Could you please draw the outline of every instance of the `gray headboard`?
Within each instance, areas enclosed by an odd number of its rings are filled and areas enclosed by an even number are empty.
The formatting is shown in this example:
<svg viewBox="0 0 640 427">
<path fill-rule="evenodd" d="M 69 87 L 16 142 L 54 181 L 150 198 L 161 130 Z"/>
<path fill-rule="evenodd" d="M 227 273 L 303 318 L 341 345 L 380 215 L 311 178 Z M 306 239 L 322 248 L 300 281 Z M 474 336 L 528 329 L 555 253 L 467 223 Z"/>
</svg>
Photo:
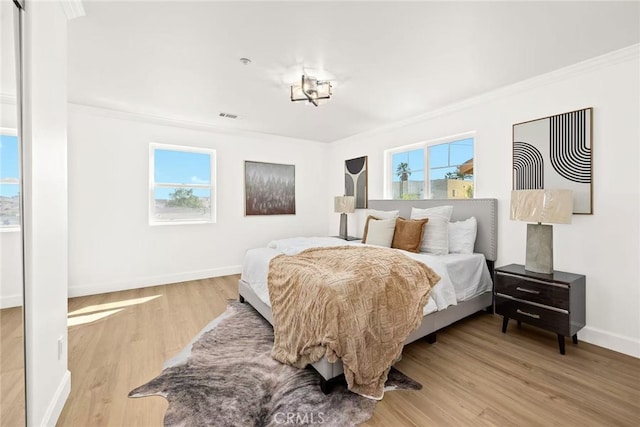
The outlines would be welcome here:
<svg viewBox="0 0 640 427">
<path fill-rule="evenodd" d="M 483 253 L 488 261 L 495 261 L 497 258 L 497 199 L 429 199 L 427 200 L 368 200 L 368 207 L 371 209 L 384 210 L 400 210 L 400 217 L 410 218 L 411 210 L 412 207 L 421 208 L 426 208 L 445 205 L 450 205 L 454 206 L 451 221 L 458 221 L 466 219 L 472 216 L 476 217 L 478 224 L 477 236 L 474 251 L 478 253 Z"/>
</svg>

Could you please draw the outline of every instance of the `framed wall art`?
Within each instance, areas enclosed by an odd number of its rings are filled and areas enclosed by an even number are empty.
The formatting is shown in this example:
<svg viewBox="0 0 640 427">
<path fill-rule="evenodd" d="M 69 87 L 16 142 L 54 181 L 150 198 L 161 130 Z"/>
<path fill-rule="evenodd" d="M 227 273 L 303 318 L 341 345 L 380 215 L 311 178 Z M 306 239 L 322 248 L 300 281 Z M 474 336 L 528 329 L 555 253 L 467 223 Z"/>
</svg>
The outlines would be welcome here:
<svg viewBox="0 0 640 427">
<path fill-rule="evenodd" d="M 574 205 L 574 214 L 593 214 L 592 189 L 593 176 L 592 141 L 592 107 L 516 124 L 513 125 L 513 190 L 536 189 L 567 189 L 573 191 Z"/>
<path fill-rule="evenodd" d="M 260 215 L 291 215 L 296 213 L 295 208 L 295 165 L 268 163 L 249 161 L 245 161 L 245 216 Z"/>
<path fill-rule="evenodd" d="M 368 201 L 367 186 L 368 185 L 367 168 L 368 158 L 366 156 L 345 160 L 345 196 L 355 196 L 355 209 L 363 209 L 367 208 Z"/>
</svg>

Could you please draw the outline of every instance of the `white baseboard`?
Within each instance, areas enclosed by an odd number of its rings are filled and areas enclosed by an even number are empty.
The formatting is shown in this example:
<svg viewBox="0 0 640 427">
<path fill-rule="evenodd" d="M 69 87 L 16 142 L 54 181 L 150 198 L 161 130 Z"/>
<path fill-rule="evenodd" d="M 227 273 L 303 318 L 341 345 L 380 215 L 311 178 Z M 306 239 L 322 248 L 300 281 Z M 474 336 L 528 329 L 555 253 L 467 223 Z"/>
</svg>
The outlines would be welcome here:
<svg viewBox="0 0 640 427">
<path fill-rule="evenodd" d="M 48 426 L 55 427 L 58 419 L 63 409 L 71 390 L 71 374 L 69 370 L 67 370 L 60 383 L 48 407 L 40 424 L 42 426 Z"/>
<path fill-rule="evenodd" d="M 19 295 L 1 296 L 0 297 L 0 309 L 15 307 L 22 306 L 23 304 L 23 299 L 22 295 L 17 294 Z"/>
<path fill-rule="evenodd" d="M 615 351 L 635 357 L 640 359 L 640 340 L 635 339 L 610 332 L 587 326 L 578 333 L 580 340 Z"/>
<path fill-rule="evenodd" d="M 92 284 L 77 286 L 70 286 L 68 292 L 68 297 L 74 297 L 99 294 L 147 287 L 174 283 L 236 274 L 240 274 L 242 270 L 242 265 L 235 265 L 226 267 L 166 275 L 156 276 L 139 277 L 111 282 L 96 283 Z"/>
</svg>

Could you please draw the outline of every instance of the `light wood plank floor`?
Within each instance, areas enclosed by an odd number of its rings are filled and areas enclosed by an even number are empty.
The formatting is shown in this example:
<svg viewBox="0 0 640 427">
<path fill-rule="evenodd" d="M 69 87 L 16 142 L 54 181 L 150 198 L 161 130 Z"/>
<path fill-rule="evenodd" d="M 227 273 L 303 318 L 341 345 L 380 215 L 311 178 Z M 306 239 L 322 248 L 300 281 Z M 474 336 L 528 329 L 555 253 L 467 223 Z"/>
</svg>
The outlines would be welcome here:
<svg viewBox="0 0 640 427">
<path fill-rule="evenodd" d="M 501 334 L 501 317 L 480 313 L 439 332 L 437 343 L 431 345 L 421 340 L 406 347 L 403 359 L 395 366 L 424 385 L 421 391 L 396 391 L 387 393 L 367 426 L 464 426 L 469 425 L 560 426 L 636 426 L 640 418 L 640 360 L 582 342 L 575 346 L 568 341 L 565 357 L 558 353 L 555 335 L 524 325 L 519 329 L 513 323 L 506 334 Z M 70 322 L 69 339 L 69 367 L 72 373 L 72 391 L 58 423 L 62 426 L 161 426 L 167 403 L 162 397 L 131 399 L 126 397 L 130 390 L 159 374 L 164 361 L 179 352 L 205 324 L 225 310 L 227 300 L 237 298 L 237 276 L 218 278 L 79 298 L 69 299 Z"/>
<path fill-rule="evenodd" d="M 6 427 L 20 426 L 25 424 L 24 387 L 24 373 L 22 313 L 21 307 L 0 310 L 0 427 Z"/>
</svg>

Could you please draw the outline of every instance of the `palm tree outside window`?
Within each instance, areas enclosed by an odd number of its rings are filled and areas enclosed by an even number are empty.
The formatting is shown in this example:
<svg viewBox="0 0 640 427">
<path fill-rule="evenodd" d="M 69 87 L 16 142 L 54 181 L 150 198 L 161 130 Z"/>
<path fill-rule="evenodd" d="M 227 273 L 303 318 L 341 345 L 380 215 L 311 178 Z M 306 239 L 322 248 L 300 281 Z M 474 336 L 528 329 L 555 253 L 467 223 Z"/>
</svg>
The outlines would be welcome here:
<svg viewBox="0 0 640 427">
<path fill-rule="evenodd" d="M 398 165 L 396 171 L 396 175 L 400 177 L 400 183 L 399 190 L 400 198 L 403 198 L 405 188 L 408 178 L 411 174 L 408 163 L 402 162 Z"/>
<path fill-rule="evenodd" d="M 425 151 L 423 147 L 419 149 L 413 150 L 393 154 L 392 159 L 393 174 L 392 185 L 392 197 L 395 199 L 424 199 L 425 177 Z"/>
</svg>

